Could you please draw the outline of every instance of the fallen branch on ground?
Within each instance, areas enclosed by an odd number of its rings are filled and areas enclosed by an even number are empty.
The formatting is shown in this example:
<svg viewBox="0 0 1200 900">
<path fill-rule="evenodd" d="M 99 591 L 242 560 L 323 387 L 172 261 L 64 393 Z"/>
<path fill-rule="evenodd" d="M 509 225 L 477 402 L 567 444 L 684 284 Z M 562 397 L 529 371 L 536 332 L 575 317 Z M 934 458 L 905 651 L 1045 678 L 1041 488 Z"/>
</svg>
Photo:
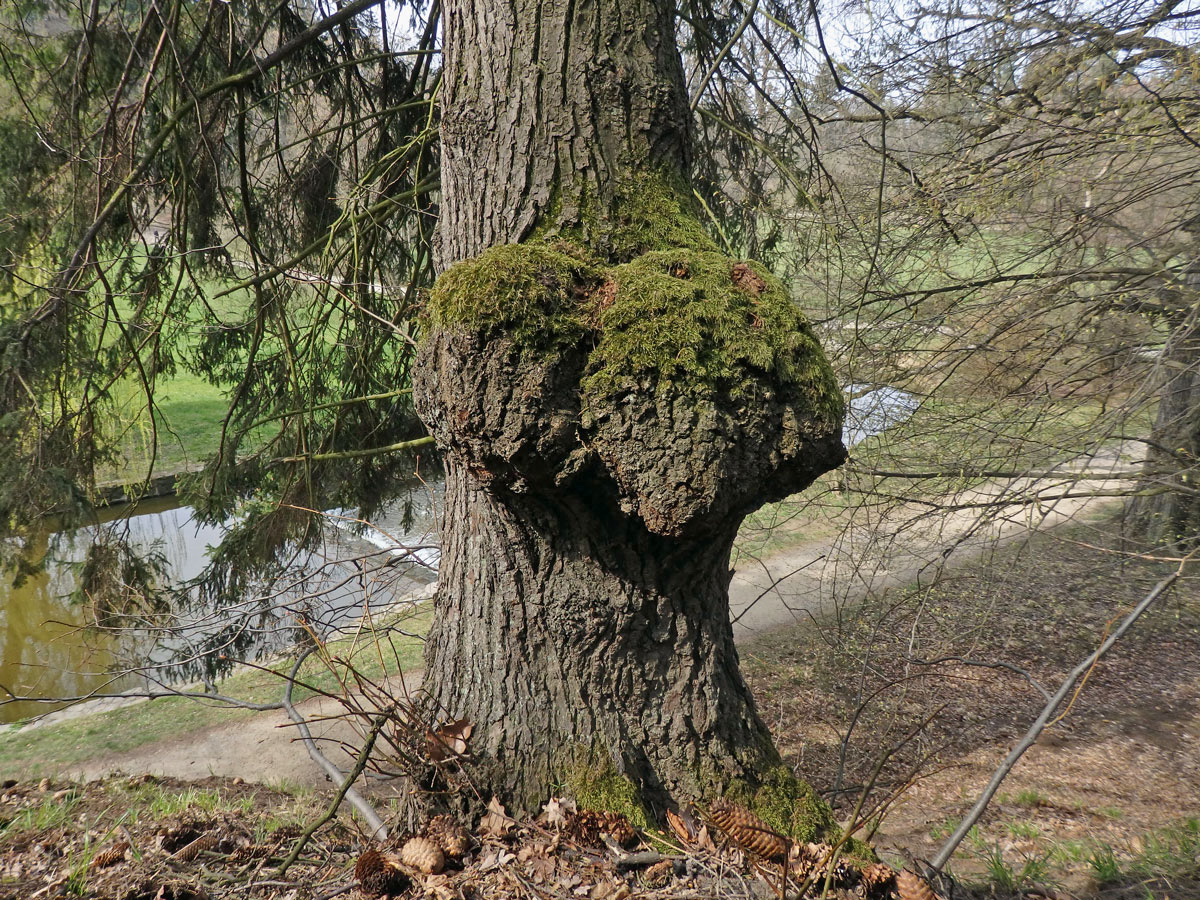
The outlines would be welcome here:
<svg viewBox="0 0 1200 900">
<path fill-rule="evenodd" d="M 1137 605 L 1092 654 L 1076 666 L 1066 677 L 1024 736 L 995 771 L 990 781 L 970 811 L 931 861 L 932 868 L 940 872 L 962 841 L 983 814 L 1001 784 L 1021 757 L 1036 741 L 1047 726 L 1054 714 L 1080 679 L 1090 672 L 1103 655 L 1121 638 L 1146 610 L 1168 590 L 1181 576 L 1185 565 L 1191 558 L 1190 553 L 1173 573 L 1160 581 Z"/>
</svg>

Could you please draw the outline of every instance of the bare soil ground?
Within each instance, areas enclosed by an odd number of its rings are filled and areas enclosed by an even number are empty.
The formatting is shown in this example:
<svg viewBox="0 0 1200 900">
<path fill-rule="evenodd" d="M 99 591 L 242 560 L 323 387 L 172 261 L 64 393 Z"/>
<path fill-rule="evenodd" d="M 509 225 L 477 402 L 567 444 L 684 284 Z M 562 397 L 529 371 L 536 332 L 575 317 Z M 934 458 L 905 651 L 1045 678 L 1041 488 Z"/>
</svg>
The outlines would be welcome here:
<svg viewBox="0 0 1200 900">
<path fill-rule="evenodd" d="M 866 807 L 897 797 L 879 821 L 874 841 L 884 857 L 931 857 L 1046 702 L 1029 678 L 1053 693 L 1064 675 L 1095 649 L 1105 632 L 1175 566 L 1127 557 L 1113 528 L 1036 535 L 1030 542 L 958 570 L 931 589 L 909 591 L 827 617 L 812 627 L 775 632 L 742 652 L 749 679 L 787 758 L 818 788 L 829 793 L 846 818 L 874 776 Z M 1188 577 L 1093 669 L 1067 711 L 1018 764 L 979 826 L 961 848 L 952 865 L 961 875 L 1011 881 L 1011 889 L 1050 884 L 1080 896 L 1200 896 L 1200 584 Z M 1008 666 L 997 669 L 967 661 Z"/>
</svg>

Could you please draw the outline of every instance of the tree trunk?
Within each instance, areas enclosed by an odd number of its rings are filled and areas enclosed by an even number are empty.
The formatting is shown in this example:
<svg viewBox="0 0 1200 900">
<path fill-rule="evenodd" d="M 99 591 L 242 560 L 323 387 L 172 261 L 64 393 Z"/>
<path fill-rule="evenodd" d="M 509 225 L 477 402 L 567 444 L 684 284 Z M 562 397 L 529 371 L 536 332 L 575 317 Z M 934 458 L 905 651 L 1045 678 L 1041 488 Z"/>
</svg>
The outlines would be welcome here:
<svg viewBox="0 0 1200 900">
<path fill-rule="evenodd" d="M 1160 359 L 1159 403 L 1151 433 L 1141 487 L 1145 493 L 1131 504 L 1129 517 L 1135 531 L 1152 544 L 1192 548 L 1200 539 L 1200 319 L 1200 216 L 1194 216 L 1179 228 L 1189 239 L 1182 251 L 1191 258 L 1176 281 L 1160 290 L 1158 300 L 1167 311 L 1171 330 Z"/>
<path fill-rule="evenodd" d="M 1151 544 L 1191 547 L 1200 539 L 1200 328 L 1190 319 L 1175 329 L 1164 350 L 1161 362 L 1163 370 L 1159 399 L 1141 487 L 1147 494 L 1136 499 L 1131 508 L 1131 519 L 1136 530 Z"/>
<path fill-rule="evenodd" d="M 439 229 L 439 267 L 476 256 L 493 245 L 518 242 L 549 217 L 570 224 L 579 220 L 584 206 L 611 201 L 615 181 L 632 170 L 664 166 L 685 174 L 690 166 L 690 115 L 680 62 L 674 43 L 674 5 L 660 0 L 605 0 L 598 2 L 519 0 L 446 0 L 441 132 L 442 172 Z"/>
<path fill-rule="evenodd" d="M 413 385 L 418 411 L 436 438 L 448 471 L 440 580 L 426 656 L 426 687 L 439 716 L 473 722 L 472 753 L 482 762 L 476 781 L 524 809 L 535 808 L 583 767 L 619 776 L 653 809 L 683 798 L 711 797 L 738 783 L 752 792 L 778 757 L 739 672 L 728 612 L 729 554 L 741 518 L 764 502 L 800 489 L 842 460 L 840 391 L 809 330 L 781 287 L 755 266 L 722 258 L 690 217 L 682 190 L 689 151 L 688 114 L 673 36 L 673 4 L 659 0 L 607 0 L 603 3 L 452 0 L 446 6 L 440 265 L 447 267 L 434 291 Z"/>
</svg>

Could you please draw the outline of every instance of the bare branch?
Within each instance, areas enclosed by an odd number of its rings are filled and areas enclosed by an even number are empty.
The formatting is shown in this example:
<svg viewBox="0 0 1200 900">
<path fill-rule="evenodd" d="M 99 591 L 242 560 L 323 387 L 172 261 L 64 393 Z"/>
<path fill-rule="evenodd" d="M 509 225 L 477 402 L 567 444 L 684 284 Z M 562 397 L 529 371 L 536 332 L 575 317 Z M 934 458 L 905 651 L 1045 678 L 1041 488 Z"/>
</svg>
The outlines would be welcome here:
<svg viewBox="0 0 1200 900">
<path fill-rule="evenodd" d="M 999 787 L 1020 758 L 1037 740 L 1058 708 L 1071 692 L 1074 686 L 1129 629 L 1153 603 L 1159 599 L 1183 574 L 1186 558 L 1174 573 L 1160 581 L 1137 605 L 1093 653 L 1074 668 L 1065 678 L 1059 688 L 1049 700 L 1022 739 L 1010 752 L 998 768 L 970 811 L 934 857 L 931 864 L 934 869 L 941 870 L 987 808 Z"/>
</svg>

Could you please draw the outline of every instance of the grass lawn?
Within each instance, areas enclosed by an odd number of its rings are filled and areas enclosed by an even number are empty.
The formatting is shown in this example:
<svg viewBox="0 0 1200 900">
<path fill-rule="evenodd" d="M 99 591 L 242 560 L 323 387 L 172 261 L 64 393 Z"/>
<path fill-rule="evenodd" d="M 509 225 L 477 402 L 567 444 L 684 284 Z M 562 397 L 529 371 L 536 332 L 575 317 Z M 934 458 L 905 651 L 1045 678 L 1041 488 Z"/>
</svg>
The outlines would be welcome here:
<svg viewBox="0 0 1200 900">
<path fill-rule="evenodd" d="M 214 454 L 218 448 L 221 428 L 228 406 L 223 390 L 190 373 L 183 372 L 166 382 L 158 393 L 155 422 L 157 426 L 157 454 L 153 461 L 155 474 L 183 471 L 195 467 Z M 103 467 L 97 475 L 100 482 L 131 482 L 145 479 L 149 471 L 152 435 L 144 405 L 139 405 L 130 416 L 132 420 L 125 428 L 121 442 L 120 458 Z"/>
</svg>

